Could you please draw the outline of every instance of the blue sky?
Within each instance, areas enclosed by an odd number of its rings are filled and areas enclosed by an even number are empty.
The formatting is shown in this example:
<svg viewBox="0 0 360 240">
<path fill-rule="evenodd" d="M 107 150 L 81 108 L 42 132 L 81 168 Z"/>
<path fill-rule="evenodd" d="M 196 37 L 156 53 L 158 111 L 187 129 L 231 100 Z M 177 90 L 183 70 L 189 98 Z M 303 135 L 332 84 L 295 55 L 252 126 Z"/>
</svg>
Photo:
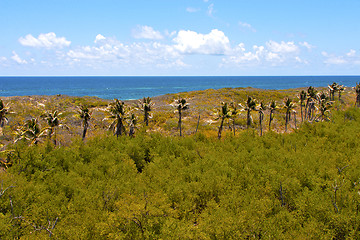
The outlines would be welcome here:
<svg viewBox="0 0 360 240">
<path fill-rule="evenodd" d="M 360 0 L 354 0 L 245 0 L 154 0 L 150 1 L 100 0 L 0 0 L 0 76 L 19 75 L 39 76 L 94 75 L 124 76 L 203 75 L 360 75 Z"/>
</svg>

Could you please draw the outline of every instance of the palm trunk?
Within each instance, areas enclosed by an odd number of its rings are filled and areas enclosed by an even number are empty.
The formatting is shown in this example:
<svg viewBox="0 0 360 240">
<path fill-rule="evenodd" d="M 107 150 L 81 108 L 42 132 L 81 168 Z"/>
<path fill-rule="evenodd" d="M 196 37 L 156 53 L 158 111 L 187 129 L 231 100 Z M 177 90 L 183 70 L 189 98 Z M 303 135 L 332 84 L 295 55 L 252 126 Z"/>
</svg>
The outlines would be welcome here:
<svg viewBox="0 0 360 240">
<path fill-rule="evenodd" d="M 304 119 L 303 118 L 303 103 L 301 103 L 301 121 L 302 123 Z"/>
<path fill-rule="evenodd" d="M 297 129 L 296 115 L 296 114 L 295 110 L 293 113 L 294 117 L 295 129 Z"/>
<path fill-rule="evenodd" d="M 260 131 L 260 136 L 262 136 L 263 132 L 262 126 L 263 114 L 262 112 L 259 112 L 259 117 Z"/>
<path fill-rule="evenodd" d="M 224 118 L 223 119 L 222 117 L 221 122 L 218 133 L 218 139 L 221 139 L 221 135 L 223 126 Z"/>
<path fill-rule="evenodd" d="M 287 132 L 287 128 L 289 119 L 289 114 L 287 110 L 286 114 L 286 118 L 285 121 L 286 119 L 285 126 L 285 132 Z"/>
<path fill-rule="evenodd" d="M 88 127 L 88 123 L 86 122 L 85 121 L 83 129 L 82 140 L 84 140 L 85 139 Z"/>
<path fill-rule="evenodd" d="M 249 128 L 251 124 L 251 116 L 250 111 L 252 110 L 248 109 L 247 112 L 247 128 Z"/>
<path fill-rule="evenodd" d="M 122 119 L 120 118 L 118 118 L 115 131 L 114 136 L 115 134 L 118 138 L 120 134 L 121 136 L 123 132 L 123 126 Z"/>
<path fill-rule="evenodd" d="M 196 128 L 195 135 L 197 133 L 200 120 L 200 114 L 199 114 Z"/>
<path fill-rule="evenodd" d="M 360 107 L 360 93 L 357 93 L 356 98 L 356 106 L 359 107 Z"/>
<path fill-rule="evenodd" d="M 269 127 L 269 132 L 271 129 L 271 123 L 273 119 L 273 114 L 274 114 L 272 110 L 270 112 Z"/>
<path fill-rule="evenodd" d="M 148 118 L 149 113 L 146 111 L 144 111 L 144 121 L 147 127 L 149 122 L 149 116 Z"/>
<path fill-rule="evenodd" d="M 235 123 L 235 119 L 233 119 L 233 125 L 234 137 L 236 134 Z"/>
<path fill-rule="evenodd" d="M 181 110 L 179 110 L 179 116 L 178 127 L 180 131 L 180 136 L 182 136 L 182 125 L 181 127 L 182 123 L 182 119 Z"/>
<path fill-rule="evenodd" d="M 134 126 L 131 125 L 129 129 L 129 135 L 130 137 L 134 137 L 135 131 L 135 130 Z"/>
</svg>

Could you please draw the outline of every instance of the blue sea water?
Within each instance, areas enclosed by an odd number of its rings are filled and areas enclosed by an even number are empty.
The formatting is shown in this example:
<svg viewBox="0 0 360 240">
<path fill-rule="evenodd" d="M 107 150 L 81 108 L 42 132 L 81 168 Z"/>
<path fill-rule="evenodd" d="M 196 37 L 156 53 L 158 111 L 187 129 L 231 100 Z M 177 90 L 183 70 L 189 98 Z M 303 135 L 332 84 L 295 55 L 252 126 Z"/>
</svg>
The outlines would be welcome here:
<svg viewBox="0 0 360 240">
<path fill-rule="evenodd" d="M 208 76 L 204 77 L 200 76 L 188 77 L 97 77 L 0 77 L 0 96 L 52 95 L 60 94 L 72 96 L 95 96 L 106 99 L 112 99 L 116 98 L 124 100 L 137 99 L 148 96 L 152 97 L 169 93 L 174 93 L 197 90 L 226 88 L 249 87 L 267 89 L 284 89 L 313 86 L 316 87 L 326 86 L 334 82 L 350 87 L 354 87 L 357 82 L 360 82 L 360 76 Z"/>
</svg>

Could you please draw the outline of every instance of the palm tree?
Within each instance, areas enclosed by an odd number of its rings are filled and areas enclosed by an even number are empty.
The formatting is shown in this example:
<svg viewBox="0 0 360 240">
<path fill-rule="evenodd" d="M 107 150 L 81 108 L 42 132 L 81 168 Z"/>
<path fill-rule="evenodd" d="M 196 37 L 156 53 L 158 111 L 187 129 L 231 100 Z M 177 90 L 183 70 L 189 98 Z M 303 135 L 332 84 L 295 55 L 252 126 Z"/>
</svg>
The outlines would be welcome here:
<svg viewBox="0 0 360 240">
<path fill-rule="evenodd" d="M 0 100 L 0 127 L 3 128 L 5 123 L 9 122 L 8 121 L 8 118 L 5 116 L 8 115 L 10 113 L 9 110 L 8 104 L 5 105 L 1 99 Z"/>
<path fill-rule="evenodd" d="M 232 102 L 230 106 L 231 108 L 231 112 L 232 126 L 234 133 L 234 137 L 236 133 L 235 123 L 235 120 L 238 115 L 240 111 L 241 110 L 237 107 L 240 106 L 234 102 Z"/>
<path fill-rule="evenodd" d="M 284 106 L 282 107 L 286 110 L 285 127 L 285 132 L 287 132 L 287 127 L 291 117 L 291 113 L 294 109 L 295 108 L 295 104 L 292 102 L 290 98 L 286 98 L 284 102 Z"/>
<path fill-rule="evenodd" d="M 28 120 L 21 128 L 17 130 L 18 134 L 18 136 L 15 142 L 19 141 L 23 139 L 30 141 L 30 145 L 37 145 L 37 143 L 41 141 L 41 138 L 45 137 L 49 129 L 47 128 L 41 130 L 41 129 L 36 118 L 31 118 L 33 119 Z"/>
<path fill-rule="evenodd" d="M 48 132 L 49 139 L 51 139 L 53 135 L 54 136 L 54 140 L 53 140 L 55 147 L 57 143 L 56 140 L 56 128 L 59 127 L 66 127 L 64 128 L 68 129 L 70 128 L 65 124 L 61 124 L 60 122 L 60 118 L 62 114 L 61 112 L 55 111 L 52 113 L 47 112 L 41 116 L 47 121 L 49 131 Z"/>
<path fill-rule="evenodd" d="M 299 95 L 300 104 L 301 112 L 301 119 L 302 123 L 304 119 L 303 116 L 303 107 L 305 107 L 305 103 L 307 95 L 305 91 L 303 90 L 302 90 Z"/>
<path fill-rule="evenodd" d="M 358 108 L 360 105 L 360 83 L 356 83 L 355 89 L 356 93 L 356 102 L 355 104 Z"/>
<path fill-rule="evenodd" d="M 273 102 L 272 100 L 269 106 L 270 111 L 269 122 L 269 132 L 271 129 L 271 124 L 274 118 L 274 114 L 275 112 L 278 108 L 277 104 L 276 106 L 276 101 L 273 100 Z"/>
<path fill-rule="evenodd" d="M 263 132 L 262 124 L 264 117 L 264 112 L 267 108 L 267 106 L 262 102 L 261 101 L 258 107 L 259 117 L 260 132 L 260 136 L 262 136 Z"/>
<path fill-rule="evenodd" d="M 249 95 L 245 104 L 245 106 L 242 106 L 243 110 L 247 111 L 247 127 L 248 129 L 251 125 L 252 121 L 251 112 L 252 110 L 256 110 L 256 104 L 255 99 L 250 96 Z"/>
<path fill-rule="evenodd" d="M 134 113 L 132 113 L 129 118 L 129 135 L 130 137 L 134 137 L 137 120 L 136 117 Z"/>
<path fill-rule="evenodd" d="M 339 85 L 335 82 L 334 82 L 330 85 L 328 85 L 330 100 L 333 101 L 334 99 L 334 95 L 337 90 L 338 92 L 338 87 Z"/>
<path fill-rule="evenodd" d="M 141 100 L 139 100 L 138 107 L 140 109 L 144 112 L 144 123 L 148 126 L 150 115 L 149 117 L 149 113 L 152 109 L 152 106 L 154 106 L 154 103 L 152 102 L 150 97 L 145 98 L 145 97 Z"/>
<path fill-rule="evenodd" d="M 176 99 L 172 105 L 173 106 L 174 106 L 178 112 L 179 116 L 178 127 L 180 131 L 180 136 L 182 136 L 182 111 L 187 110 L 189 108 L 189 104 L 187 103 L 186 99 L 182 98 L 179 98 L 177 101 Z"/>
<path fill-rule="evenodd" d="M 230 119 L 232 115 L 231 116 L 231 111 L 228 106 L 228 103 L 222 103 L 221 109 L 219 110 L 218 117 L 215 119 L 217 120 L 221 119 L 220 125 L 218 133 L 218 140 L 219 138 L 220 140 L 223 127 L 224 122 L 226 119 Z"/>
<path fill-rule="evenodd" d="M 127 110 L 124 102 L 117 100 L 119 99 L 114 99 L 114 102 L 109 105 L 108 111 L 111 115 L 106 118 L 107 119 L 113 119 L 113 121 L 110 126 L 109 129 L 113 131 L 114 131 L 114 135 L 118 136 L 123 134 L 125 132 L 125 128 L 124 123 L 126 116 L 126 112 Z"/>
<path fill-rule="evenodd" d="M 92 114 L 89 109 L 86 105 L 81 105 L 78 110 L 79 117 L 82 119 L 83 127 L 82 140 L 84 140 L 86 136 L 87 130 L 89 126 L 89 122 L 91 118 L 91 114 Z"/>
<path fill-rule="evenodd" d="M 338 97 L 340 102 L 342 102 L 341 95 L 341 94 L 345 89 L 346 88 L 342 85 L 338 85 Z"/>
<path fill-rule="evenodd" d="M 305 114 L 305 119 L 309 119 L 311 121 L 313 117 L 315 108 L 315 101 L 317 98 L 317 91 L 314 87 L 310 86 L 307 91 L 308 95 L 308 96 L 305 108 L 306 116 Z"/>
<path fill-rule="evenodd" d="M 327 98 L 321 98 L 321 100 L 319 106 L 319 113 L 316 118 L 315 121 L 329 121 L 330 119 L 331 118 L 327 115 L 330 113 L 330 109 L 332 108 L 332 102 Z"/>
</svg>

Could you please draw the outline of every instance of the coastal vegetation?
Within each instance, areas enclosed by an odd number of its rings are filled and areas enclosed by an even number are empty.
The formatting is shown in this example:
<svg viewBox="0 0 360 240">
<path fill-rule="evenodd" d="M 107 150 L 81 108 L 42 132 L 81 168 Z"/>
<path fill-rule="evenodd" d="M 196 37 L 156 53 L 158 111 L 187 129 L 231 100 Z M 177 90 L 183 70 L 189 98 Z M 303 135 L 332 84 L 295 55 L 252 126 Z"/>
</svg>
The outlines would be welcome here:
<svg viewBox="0 0 360 240">
<path fill-rule="evenodd" d="M 334 84 L 327 88 L 290 89 L 277 91 L 247 88 L 211 90 L 181 93 L 134 101 L 106 100 L 88 97 L 80 98 L 63 96 L 2 98 L 2 103 L 7 121 L 2 127 L 0 161 L 0 239 L 182 239 L 359 239 L 360 184 L 359 147 L 360 110 L 356 106 L 358 102 L 358 86 L 341 90 L 341 97 L 333 99 Z M 145 101 L 152 114 L 152 118 L 145 114 Z M 291 99 L 299 99 L 297 104 Z"/>
</svg>

